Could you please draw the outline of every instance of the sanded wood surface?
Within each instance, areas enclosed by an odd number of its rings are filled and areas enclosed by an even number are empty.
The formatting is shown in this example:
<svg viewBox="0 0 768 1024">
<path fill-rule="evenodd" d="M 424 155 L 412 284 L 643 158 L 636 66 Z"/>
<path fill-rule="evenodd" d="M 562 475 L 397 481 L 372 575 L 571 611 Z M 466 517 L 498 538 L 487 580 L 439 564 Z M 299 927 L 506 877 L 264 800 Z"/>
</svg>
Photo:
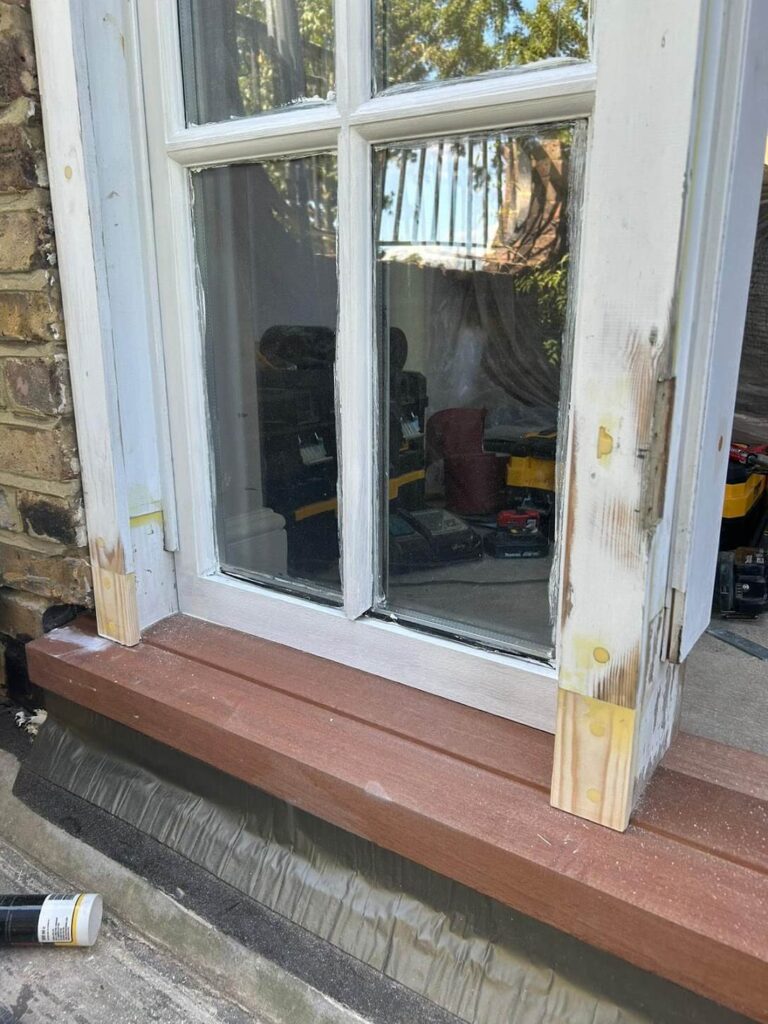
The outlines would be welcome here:
<svg viewBox="0 0 768 1024">
<path fill-rule="evenodd" d="M 163 620 L 145 634 L 145 642 L 151 645 L 287 693 L 323 707 L 439 750 L 450 750 L 453 756 L 490 771 L 508 775 L 548 791 L 552 759 L 553 735 L 505 721 L 507 728 L 499 728 L 500 718 L 450 702 L 451 713 L 444 713 L 449 702 L 426 692 L 405 687 L 384 678 L 205 621 L 179 615 Z M 542 738 L 536 746 L 510 743 L 510 736 L 523 738 L 531 735 Z"/>
<path fill-rule="evenodd" d="M 549 807 L 547 789 L 553 737 L 297 651 L 179 616 L 156 626 L 139 646 L 127 649 L 101 639 L 85 618 L 28 646 L 31 677 L 41 686 L 187 753 L 317 815 L 598 946 L 760 1020 L 768 1019 L 768 802 L 707 777 L 708 744 L 688 744 L 675 770 L 662 768 L 650 786 L 634 824 L 622 835 Z M 722 764 L 715 778 L 726 781 L 723 751 L 714 751 Z M 748 774 L 756 771 L 755 755 L 748 755 Z"/>
<path fill-rule="evenodd" d="M 554 806 L 618 830 L 625 829 L 643 788 L 674 734 L 679 690 L 676 668 L 657 670 L 673 501 L 665 501 L 668 467 L 679 442 L 673 432 L 675 380 L 684 368 L 687 352 L 675 331 L 679 255 L 700 35 L 706 3 L 683 0 L 647 5 L 601 0 L 601 15 L 595 22 L 594 47 L 598 78 L 585 177 L 584 226 L 575 271 L 581 285 L 576 305 L 563 526 L 564 551 L 559 645 L 558 712 L 551 795 Z M 663 146 L 664 159 L 647 159 Z"/>
</svg>

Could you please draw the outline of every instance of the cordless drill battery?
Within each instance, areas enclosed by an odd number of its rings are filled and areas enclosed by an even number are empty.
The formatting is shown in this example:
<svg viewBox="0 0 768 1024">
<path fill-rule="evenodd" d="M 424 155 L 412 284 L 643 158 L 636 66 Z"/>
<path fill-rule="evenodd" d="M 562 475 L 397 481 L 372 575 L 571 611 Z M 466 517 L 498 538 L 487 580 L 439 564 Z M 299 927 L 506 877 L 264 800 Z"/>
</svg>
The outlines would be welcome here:
<svg viewBox="0 0 768 1024">
<path fill-rule="evenodd" d="M 512 558 L 516 559 L 545 557 L 549 550 L 549 541 L 542 529 L 542 521 L 541 512 L 536 509 L 506 509 L 498 513 L 495 530 L 488 534 L 484 540 L 487 553 L 496 558 Z"/>
</svg>

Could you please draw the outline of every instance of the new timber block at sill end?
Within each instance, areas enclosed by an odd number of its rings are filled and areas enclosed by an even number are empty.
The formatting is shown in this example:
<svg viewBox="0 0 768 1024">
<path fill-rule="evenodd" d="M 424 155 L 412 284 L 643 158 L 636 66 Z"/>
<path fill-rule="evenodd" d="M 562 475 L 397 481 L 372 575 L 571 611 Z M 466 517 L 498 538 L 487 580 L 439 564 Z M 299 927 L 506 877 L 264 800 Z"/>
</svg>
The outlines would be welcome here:
<svg viewBox="0 0 768 1024">
<path fill-rule="evenodd" d="M 102 536 L 91 537 L 89 545 L 91 567 L 93 579 L 93 592 L 98 634 L 121 645 L 130 647 L 138 645 L 141 639 L 138 605 L 136 577 L 134 572 L 128 571 L 124 545 L 119 536 L 109 542 Z"/>
<path fill-rule="evenodd" d="M 626 831 L 632 809 L 632 768 L 636 710 L 569 691 L 562 688 L 558 692 L 557 720 L 550 801 L 552 806 L 618 831 Z"/>
<path fill-rule="evenodd" d="M 135 574 L 115 572 L 92 563 L 94 598 L 98 634 L 106 639 L 112 640 L 124 646 L 136 646 L 140 642 L 141 636 L 139 624 Z"/>
</svg>

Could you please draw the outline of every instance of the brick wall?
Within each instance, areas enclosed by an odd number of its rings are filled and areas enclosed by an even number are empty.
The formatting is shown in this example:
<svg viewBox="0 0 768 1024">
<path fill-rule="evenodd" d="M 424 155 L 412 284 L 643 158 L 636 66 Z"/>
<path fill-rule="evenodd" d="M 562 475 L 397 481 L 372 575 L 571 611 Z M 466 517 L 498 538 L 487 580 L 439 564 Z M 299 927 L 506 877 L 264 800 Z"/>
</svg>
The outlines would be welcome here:
<svg viewBox="0 0 768 1024">
<path fill-rule="evenodd" d="M 69 386 L 63 316 L 57 278 L 55 244 L 46 169 L 28 0 L 0 0 L 0 661 L 5 661 L 8 683 L 23 685 L 23 643 L 90 603 L 90 584 L 76 439 Z"/>
</svg>

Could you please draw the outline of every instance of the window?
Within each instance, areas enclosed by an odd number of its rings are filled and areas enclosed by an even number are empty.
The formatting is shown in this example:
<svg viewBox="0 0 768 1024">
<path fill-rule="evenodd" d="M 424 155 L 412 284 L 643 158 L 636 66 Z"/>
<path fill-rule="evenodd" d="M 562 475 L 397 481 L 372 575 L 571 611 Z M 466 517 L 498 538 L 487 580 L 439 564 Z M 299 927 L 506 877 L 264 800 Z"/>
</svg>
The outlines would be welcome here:
<svg viewBox="0 0 768 1024">
<path fill-rule="evenodd" d="M 708 619 L 732 397 L 732 340 L 741 329 L 755 209 L 747 202 L 762 159 L 764 66 L 757 58 L 768 16 L 765 6 L 671 0 L 654 6 L 602 0 L 589 26 L 578 0 L 511 1 L 491 23 L 484 3 L 335 4 L 333 23 L 319 4 L 113 3 L 127 31 L 94 10 L 40 0 L 34 10 L 62 271 L 99 632 L 132 646 L 142 628 L 178 609 L 556 732 L 552 800 L 584 816 L 619 828 L 674 731 L 680 692 L 678 662 Z M 527 497 L 496 522 L 503 543 L 549 545 L 536 564 L 550 579 L 520 579 L 492 551 L 496 458 L 501 462 L 504 505 L 520 479 L 554 496 L 555 520 Z M 507 396 L 523 390 L 549 413 L 519 452 Z M 542 344 L 526 350 L 514 378 L 499 371 L 497 338 L 515 339 L 524 321 Z M 334 258 L 337 315 L 329 323 L 308 278 L 328 278 Z M 290 479 L 276 438 L 286 413 L 276 389 L 297 419 Z M 286 379 L 326 395 L 333 363 L 334 422 Z M 292 320 L 260 326 L 256 317 L 280 306 Z M 302 548 L 294 543 L 303 520 L 320 535 Z M 471 357 L 459 374 L 448 373 L 452 351 Z M 456 307 L 438 346 L 439 309 Z M 493 619 L 491 594 L 500 583 L 509 588 Z M 311 308 L 317 322 L 294 323 L 292 311 Z M 507 397 L 478 403 L 492 384 Z M 466 36 L 448 10 L 468 13 Z"/>
<path fill-rule="evenodd" d="M 333 0 L 299 0 L 287 3 L 278 0 L 180 0 L 178 11 L 185 111 L 188 124 L 200 124 L 254 115 L 304 102 L 321 101 L 331 98 L 335 87 Z"/>
<path fill-rule="evenodd" d="M 593 110 L 596 79 L 604 72 L 607 96 L 621 69 L 590 64 L 587 0 L 469 5 L 453 0 L 338 2 L 333 15 L 327 0 L 183 0 L 141 7 L 142 60 L 179 521 L 177 577 L 180 609 L 550 729 L 557 672 L 573 588 L 571 548 L 562 543 L 598 515 L 613 529 L 599 466 L 581 520 L 563 506 L 578 410 L 596 416 L 594 400 L 573 394 L 573 348 L 596 336 L 594 326 L 578 330 L 579 315 L 599 302 L 594 280 L 582 274 L 584 224 L 598 240 L 602 199 L 619 204 L 625 171 L 598 164 Z M 624 47 L 631 31 L 616 12 L 605 13 L 604 30 Z M 678 201 L 677 185 L 658 180 L 654 216 L 663 221 L 665 200 Z M 684 153 L 689 126 L 684 89 L 673 113 Z M 605 129 L 602 145 L 627 148 L 628 127 Z M 568 633 L 572 679 L 593 670 L 581 660 Z M 635 244 L 627 231 L 610 251 L 620 263 Z M 619 428 L 605 420 L 606 447 Z M 614 353 L 599 357 L 606 374 Z M 617 374 L 626 354 L 616 348 Z"/>
<path fill-rule="evenodd" d="M 205 358 L 210 437 L 215 475 L 215 514 L 220 565 L 225 572 L 297 588 L 335 601 L 340 595 L 337 496 L 338 461 L 334 375 L 337 286 L 336 278 L 337 164 L 334 153 L 208 168 L 192 176 L 196 260 L 205 312 Z"/>
</svg>

